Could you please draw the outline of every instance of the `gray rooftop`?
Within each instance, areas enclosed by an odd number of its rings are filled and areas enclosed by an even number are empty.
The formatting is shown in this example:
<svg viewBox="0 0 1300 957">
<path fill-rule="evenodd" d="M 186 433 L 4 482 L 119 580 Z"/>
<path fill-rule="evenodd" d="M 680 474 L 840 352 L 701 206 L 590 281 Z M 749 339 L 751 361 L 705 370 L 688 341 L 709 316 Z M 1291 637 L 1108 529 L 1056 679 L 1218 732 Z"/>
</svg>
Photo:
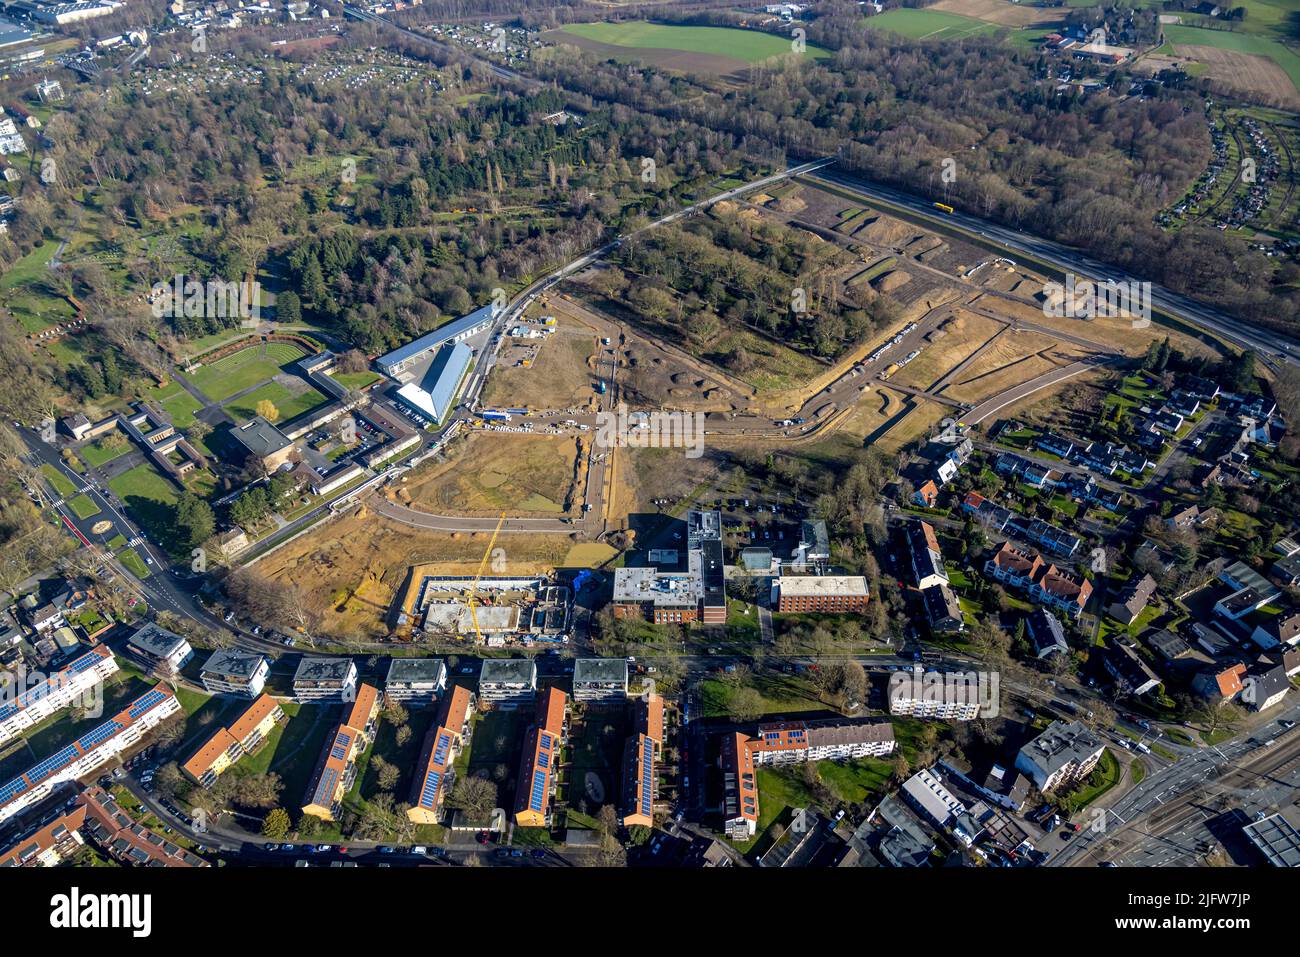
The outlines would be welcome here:
<svg viewBox="0 0 1300 957">
<path fill-rule="evenodd" d="M 1079 721 L 1070 722 L 1054 721 L 1042 734 L 1021 748 L 1021 753 L 1049 776 L 1069 764 L 1081 764 L 1103 746 L 1103 742 Z"/>
<path fill-rule="evenodd" d="M 232 430 L 231 435 L 252 454 L 263 457 L 279 452 L 292 444 L 289 439 L 267 420 L 260 416 L 255 416 L 249 422 Z"/>
<path fill-rule="evenodd" d="M 238 649 L 225 649 L 214 652 L 203 666 L 202 672 L 222 677 L 246 680 L 252 678 L 261 665 L 265 657 L 259 653 Z"/>
<path fill-rule="evenodd" d="M 533 660 L 528 658 L 517 658 L 513 659 L 486 659 L 483 663 L 480 674 L 480 683 L 533 683 L 536 679 L 536 666 Z"/>
<path fill-rule="evenodd" d="M 149 622 L 129 638 L 129 644 L 154 657 L 161 658 L 171 657 L 181 645 L 187 643 L 185 638 Z"/>
<path fill-rule="evenodd" d="M 343 681 L 348 677 L 352 663 L 351 658 L 331 658 L 304 656 L 301 660 L 294 675 L 294 681 Z"/>
<path fill-rule="evenodd" d="M 411 658 L 393 658 L 386 679 L 388 683 L 422 683 L 426 682 L 439 683 L 445 678 L 446 668 L 443 659 Z"/>
<path fill-rule="evenodd" d="M 580 683 L 592 681 L 601 682 L 619 682 L 626 683 L 628 678 L 628 665 L 625 659 L 619 658 L 584 658 L 575 660 L 573 679 L 575 686 Z"/>
<path fill-rule="evenodd" d="M 1279 813 L 1247 825 L 1242 829 L 1246 835 L 1265 856 L 1274 867 L 1300 867 L 1300 832 Z"/>
</svg>

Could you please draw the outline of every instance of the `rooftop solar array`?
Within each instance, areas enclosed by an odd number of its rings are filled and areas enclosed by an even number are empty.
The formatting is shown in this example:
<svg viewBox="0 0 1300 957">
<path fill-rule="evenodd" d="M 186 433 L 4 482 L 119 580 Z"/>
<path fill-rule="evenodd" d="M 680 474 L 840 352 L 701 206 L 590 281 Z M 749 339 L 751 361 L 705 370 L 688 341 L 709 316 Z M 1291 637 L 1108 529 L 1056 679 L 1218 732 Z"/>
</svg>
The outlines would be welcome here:
<svg viewBox="0 0 1300 957">
<path fill-rule="evenodd" d="M 451 734 L 444 730 L 440 730 L 438 734 L 435 750 L 432 759 L 432 763 L 440 766 L 445 764 L 448 756 L 451 744 Z"/>
<path fill-rule="evenodd" d="M 338 774 L 335 769 L 327 767 L 322 772 L 318 785 L 313 794 L 312 803 L 322 806 L 328 806 L 332 801 Z"/>
<path fill-rule="evenodd" d="M 341 730 L 338 734 L 332 747 L 330 753 L 330 757 L 336 760 L 343 761 L 347 759 L 348 753 L 352 740 L 351 735 L 346 732 Z"/>
<path fill-rule="evenodd" d="M 10 782 L 0 789 L 0 806 L 6 805 L 12 800 L 28 788 L 28 784 L 25 778 L 20 776 Z"/>
<path fill-rule="evenodd" d="M 652 816 L 654 773 L 654 739 L 646 738 L 642 745 L 642 772 L 640 808 L 641 813 L 647 817 Z"/>
<path fill-rule="evenodd" d="M 132 704 L 128 710 L 129 717 L 133 720 L 137 719 L 150 710 L 167 697 L 166 693 L 156 688 L 143 695 Z"/>
<path fill-rule="evenodd" d="M 67 765 L 77 757 L 79 753 L 75 744 L 65 747 L 36 765 L 26 773 L 26 777 L 33 783 L 38 783 Z"/>
<path fill-rule="evenodd" d="M 530 810 L 541 813 L 545 801 L 547 777 L 546 772 L 542 770 L 536 770 L 534 774 L 529 806 Z"/>
<path fill-rule="evenodd" d="M 434 770 L 429 772 L 426 777 L 419 801 L 419 806 L 433 809 L 442 779 L 442 772 Z"/>
<path fill-rule="evenodd" d="M 110 720 L 100 725 L 77 740 L 76 745 L 84 751 L 88 751 L 107 740 L 123 728 L 122 724 L 116 720 Z"/>
</svg>

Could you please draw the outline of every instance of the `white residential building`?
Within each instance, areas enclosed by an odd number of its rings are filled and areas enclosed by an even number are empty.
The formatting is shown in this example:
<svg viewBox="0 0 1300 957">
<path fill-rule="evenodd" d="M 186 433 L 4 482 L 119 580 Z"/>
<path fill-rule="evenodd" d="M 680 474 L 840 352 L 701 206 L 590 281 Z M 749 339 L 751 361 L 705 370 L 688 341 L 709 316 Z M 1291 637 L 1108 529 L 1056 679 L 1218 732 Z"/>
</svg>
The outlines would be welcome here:
<svg viewBox="0 0 1300 957">
<path fill-rule="evenodd" d="M 446 688 L 447 669 L 442 659 L 407 658 L 393 658 L 390 664 L 384 688 L 385 698 L 417 707 L 431 707 Z"/>
<path fill-rule="evenodd" d="M 356 701 L 358 669 L 352 659 L 303 656 L 294 675 L 293 686 L 295 698 L 301 702 L 316 701 Z"/>
<path fill-rule="evenodd" d="M 536 698 L 537 667 L 531 659 L 521 658 L 517 659 L 485 659 L 481 667 L 478 694 L 480 705 L 510 708 L 533 704 Z"/>
<path fill-rule="evenodd" d="M 24 689 L 10 683 L 0 691 L 0 744 L 7 742 L 51 715 L 79 700 L 96 685 L 118 670 L 117 662 L 110 650 L 104 645 L 96 645 L 56 672 Z"/>
<path fill-rule="evenodd" d="M 269 670 L 269 659 L 258 653 L 240 649 L 225 649 L 214 652 L 203 666 L 200 675 L 203 686 L 212 694 L 229 694 L 255 698 L 262 693 Z"/>
<path fill-rule="evenodd" d="M 889 681 L 889 710 L 891 714 L 915 717 L 967 721 L 979 716 L 982 706 L 982 698 L 979 673 L 973 672 L 954 673 L 924 672 L 919 666 L 910 671 L 894 672 Z"/>
<path fill-rule="evenodd" d="M 128 642 L 128 649 L 133 651 L 152 664 L 159 665 L 179 671 L 193 655 L 193 649 L 186 639 L 153 623 L 148 623 L 131 636 Z"/>
<path fill-rule="evenodd" d="M 140 742 L 148 732 L 182 709 L 175 695 L 170 689 L 160 686 L 148 690 L 121 712 L 39 762 L 27 771 L 0 787 L 0 823 L 47 798 L 58 785 L 87 775 Z"/>
<path fill-rule="evenodd" d="M 1100 759 L 1106 748 L 1101 739 L 1079 722 L 1055 721 L 1040 735 L 1019 750 L 1016 760 L 1016 768 L 1027 776 L 1045 793 L 1085 777 Z"/>
</svg>

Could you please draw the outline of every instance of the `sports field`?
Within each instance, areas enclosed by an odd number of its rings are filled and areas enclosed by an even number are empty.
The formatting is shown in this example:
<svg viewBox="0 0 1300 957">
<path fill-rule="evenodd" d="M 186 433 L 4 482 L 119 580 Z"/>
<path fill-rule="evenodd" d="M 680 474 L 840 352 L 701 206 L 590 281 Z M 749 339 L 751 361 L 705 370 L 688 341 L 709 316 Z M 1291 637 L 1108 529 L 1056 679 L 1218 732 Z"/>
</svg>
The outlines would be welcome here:
<svg viewBox="0 0 1300 957">
<path fill-rule="evenodd" d="M 303 357 L 306 353 L 293 343 L 274 342 L 251 346 L 210 364 L 205 364 L 189 375 L 189 380 L 211 399 L 218 401 L 228 398 L 236 393 L 270 379 L 286 364 Z"/>
<path fill-rule="evenodd" d="M 761 32 L 741 29 L 694 26 L 679 26 L 638 21 L 627 21 L 614 23 L 569 24 L 561 32 L 606 45 L 643 50 L 666 50 L 728 58 L 750 64 L 792 52 L 792 40 Z M 808 44 L 804 55 L 815 57 L 828 57 L 830 52 Z"/>
<path fill-rule="evenodd" d="M 867 18 L 865 22 L 869 28 L 889 31 L 911 39 L 951 41 L 979 35 L 995 34 L 999 29 L 997 25 L 968 17 L 931 9 L 898 8 Z"/>
</svg>

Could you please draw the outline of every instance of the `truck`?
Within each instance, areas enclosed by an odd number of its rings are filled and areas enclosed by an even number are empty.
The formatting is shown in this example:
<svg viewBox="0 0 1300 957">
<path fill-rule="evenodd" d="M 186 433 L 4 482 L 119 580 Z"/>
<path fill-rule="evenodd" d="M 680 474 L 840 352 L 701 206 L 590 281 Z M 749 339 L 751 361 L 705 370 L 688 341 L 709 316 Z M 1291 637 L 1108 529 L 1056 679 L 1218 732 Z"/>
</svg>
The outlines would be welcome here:
<svg viewBox="0 0 1300 957">
<path fill-rule="evenodd" d="M 888 380 L 893 374 L 899 370 L 900 366 L 896 363 L 892 363 L 879 374 L 879 379 L 883 381 Z"/>
<path fill-rule="evenodd" d="M 498 410 L 482 410 L 479 414 L 482 419 L 486 421 L 497 421 L 508 422 L 513 418 L 509 412 Z"/>
<path fill-rule="evenodd" d="M 607 384 L 605 380 L 600 379 L 596 388 L 597 393 L 603 395 L 607 393 Z"/>
</svg>

